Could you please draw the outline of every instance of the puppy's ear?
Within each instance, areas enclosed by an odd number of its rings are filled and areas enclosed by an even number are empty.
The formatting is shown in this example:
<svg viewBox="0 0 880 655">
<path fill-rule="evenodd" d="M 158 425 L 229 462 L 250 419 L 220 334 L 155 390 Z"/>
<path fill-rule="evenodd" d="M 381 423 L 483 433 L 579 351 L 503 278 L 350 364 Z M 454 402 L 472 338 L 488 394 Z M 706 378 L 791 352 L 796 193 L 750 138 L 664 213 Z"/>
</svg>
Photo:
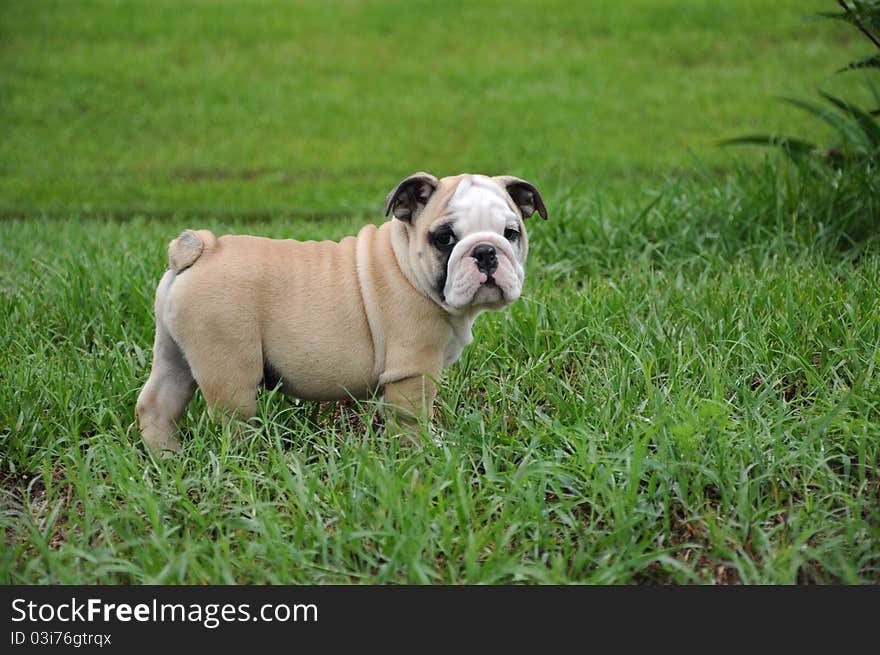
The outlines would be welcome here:
<svg viewBox="0 0 880 655">
<path fill-rule="evenodd" d="M 512 176 L 497 176 L 494 178 L 507 191 L 516 206 L 520 209 L 523 218 L 527 218 L 533 215 L 536 211 L 546 221 L 548 216 L 546 207 L 542 198 L 535 186 L 528 182 L 519 178 Z"/>
<path fill-rule="evenodd" d="M 425 206 L 439 184 L 439 180 L 434 176 L 425 172 L 418 172 L 402 180 L 387 196 L 385 207 L 385 217 L 393 212 L 395 217 L 411 224 L 417 212 Z"/>
</svg>

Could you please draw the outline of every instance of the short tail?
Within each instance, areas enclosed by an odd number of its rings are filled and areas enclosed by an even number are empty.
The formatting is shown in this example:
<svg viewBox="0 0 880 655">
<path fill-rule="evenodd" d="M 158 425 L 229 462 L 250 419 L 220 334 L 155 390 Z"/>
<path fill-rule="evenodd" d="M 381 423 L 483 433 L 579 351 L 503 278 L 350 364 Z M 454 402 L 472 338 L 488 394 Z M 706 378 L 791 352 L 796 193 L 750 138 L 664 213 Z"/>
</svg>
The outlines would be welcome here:
<svg viewBox="0 0 880 655">
<path fill-rule="evenodd" d="M 169 254 L 169 264 L 172 271 L 178 274 L 190 267 L 204 252 L 212 250 L 217 246 L 218 242 L 214 234 L 208 230 L 191 230 L 187 229 L 182 232 L 180 236 L 170 242 L 168 250 Z"/>
</svg>

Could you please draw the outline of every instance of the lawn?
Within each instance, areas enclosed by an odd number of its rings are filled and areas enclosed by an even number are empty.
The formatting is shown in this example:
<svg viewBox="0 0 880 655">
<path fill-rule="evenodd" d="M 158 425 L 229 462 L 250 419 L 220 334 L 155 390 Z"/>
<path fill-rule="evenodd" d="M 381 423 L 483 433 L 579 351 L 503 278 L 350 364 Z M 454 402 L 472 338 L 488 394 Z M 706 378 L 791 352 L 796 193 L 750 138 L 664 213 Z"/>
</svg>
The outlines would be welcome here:
<svg viewBox="0 0 880 655">
<path fill-rule="evenodd" d="M 829 135 L 772 95 L 805 95 L 843 83 L 830 74 L 864 49 L 842 26 L 800 20 L 828 2 L 636 2 L 469 3 L 317 2 L 4 2 L 0 8 L 0 515 L 0 583 L 880 583 L 880 188 L 876 173 L 831 183 L 758 152 L 712 148 L 718 138 L 776 129 L 821 139 Z M 383 195 L 403 176 L 422 168 L 442 175 L 463 170 L 521 174 L 544 191 L 551 220 L 530 222 L 531 251 L 524 297 L 506 313 L 482 316 L 471 347 L 443 379 L 436 418 L 443 445 L 405 450 L 375 427 L 373 403 L 313 404 L 266 393 L 243 442 L 209 419 L 198 395 L 184 420 L 184 451 L 167 462 L 148 457 L 133 424 L 134 401 L 149 369 L 153 289 L 165 265 L 165 245 L 185 226 L 301 239 L 338 238 L 380 218 Z"/>
<path fill-rule="evenodd" d="M 641 193 L 646 177 L 681 165 L 725 166 L 726 156 L 708 146 L 717 139 L 746 132 L 788 128 L 810 133 L 812 122 L 771 99 L 774 94 L 811 95 L 819 84 L 833 88 L 832 71 L 864 50 L 859 38 L 842 26 L 802 21 L 811 10 L 800 0 L 677 1 L 418 2 L 180 2 L 168 0 L 126 2 L 12 1 L 0 5 L 0 120 L 6 128 L 0 144 L 0 213 L 28 216 L 35 210 L 59 215 L 205 212 L 239 214 L 375 212 L 391 185 L 410 172 L 499 171 L 537 180 L 549 191 L 574 183 L 588 191 L 616 189 L 625 195 Z"/>
</svg>

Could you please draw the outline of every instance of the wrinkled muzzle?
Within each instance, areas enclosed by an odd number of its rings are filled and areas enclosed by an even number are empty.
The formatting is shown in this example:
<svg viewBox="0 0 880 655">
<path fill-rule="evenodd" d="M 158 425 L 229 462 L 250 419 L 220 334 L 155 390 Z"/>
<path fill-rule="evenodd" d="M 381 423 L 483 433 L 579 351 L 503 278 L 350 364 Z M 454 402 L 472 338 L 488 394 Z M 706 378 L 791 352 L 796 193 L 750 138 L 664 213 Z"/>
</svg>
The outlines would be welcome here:
<svg viewBox="0 0 880 655">
<path fill-rule="evenodd" d="M 444 292 L 446 305 L 452 309 L 462 309 L 472 306 L 502 307 L 516 301 L 521 294 L 524 276 L 524 271 L 510 242 L 502 236 L 494 232 L 485 231 L 469 235 L 456 244 L 447 263 L 447 278 Z"/>
</svg>

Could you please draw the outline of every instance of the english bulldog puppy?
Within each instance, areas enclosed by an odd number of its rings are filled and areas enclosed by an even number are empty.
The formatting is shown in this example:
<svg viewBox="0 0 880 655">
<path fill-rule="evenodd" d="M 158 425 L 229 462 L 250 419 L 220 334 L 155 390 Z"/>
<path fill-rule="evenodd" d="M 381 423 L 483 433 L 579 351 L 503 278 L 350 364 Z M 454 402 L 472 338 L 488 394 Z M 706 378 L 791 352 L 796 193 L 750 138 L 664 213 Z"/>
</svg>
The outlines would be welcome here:
<svg viewBox="0 0 880 655">
<path fill-rule="evenodd" d="M 369 397 L 381 391 L 388 420 L 410 438 L 417 423 L 430 418 L 441 370 L 455 362 L 472 339 L 472 325 L 483 310 L 502 310 L 520 297 L 529 245 L 524 220 L 536 213 L 546 220 L 548 211 L 536 187 L 518 177 L 463 174 L 439 179 L 422 171 L 402 180 L 387 196 L 384 215 L 392 217 L 380 226 L 370 224 L 338 242 L 281 240 L 239 235 L 216 236 L 208 230 L 186 230 L 169 244 L 169 267 L 158 284 L 154 305 L 156 327 L 151 374 L 138 397 L 136 411 L 143 438 L 150 449 L 166 456 L 180 449 L 176 426 L 198 386 L 212 412 L 246 421 L 255 415 L 258 389 L 263 385 L 305 399 L 322 401 Z"/>
</svg>

